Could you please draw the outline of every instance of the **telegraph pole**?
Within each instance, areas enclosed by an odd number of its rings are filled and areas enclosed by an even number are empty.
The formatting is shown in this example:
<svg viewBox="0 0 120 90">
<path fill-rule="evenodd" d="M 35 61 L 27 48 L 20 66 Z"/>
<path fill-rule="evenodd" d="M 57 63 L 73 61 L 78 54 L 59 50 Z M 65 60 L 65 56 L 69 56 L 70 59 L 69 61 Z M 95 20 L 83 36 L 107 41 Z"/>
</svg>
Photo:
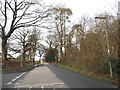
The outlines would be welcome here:
<svg viewBox="0 0 120 90">
<path fill-rule="evenodd" d="M 120 0 L 118 3 L 118 66 L 120 66 L 119 64 L 120 60 Z M 120 73 L 118 73 L 118 87 L 120 90 Z M 120 67 L 118 68 L 116 69 L 119 69 Z"/>
<path fill-rule="evenodd" d="M 23 48 L 21 46 L 21 69 L 23 66 L 22 60 L 23 62 L 22 58 L 23 59 L 22 57 L 24 56 L 22 56 L 23 52 Z"/>
<path fill-rule="evenodd" d="M 108 27 L 107 23 L 108 23 L 107 21 L 107 17 L 95 17 L 95 19 L 102 19 L 106 20 L 106 27 L 105 34 L 107 46 L 107 52 L 109 58 L 110 56 L 110 48 L 109 44 L 108 31 Z M 113 78 L 113 74 L 112 65 L 110 61 L 108 61 L 110 71 L 110 75 L 112 79 Z"/>
<path fill-rule="evenodd" d="M 118 59 L 120 59 L 120 0 L 118 3 Z"/>
</svg>

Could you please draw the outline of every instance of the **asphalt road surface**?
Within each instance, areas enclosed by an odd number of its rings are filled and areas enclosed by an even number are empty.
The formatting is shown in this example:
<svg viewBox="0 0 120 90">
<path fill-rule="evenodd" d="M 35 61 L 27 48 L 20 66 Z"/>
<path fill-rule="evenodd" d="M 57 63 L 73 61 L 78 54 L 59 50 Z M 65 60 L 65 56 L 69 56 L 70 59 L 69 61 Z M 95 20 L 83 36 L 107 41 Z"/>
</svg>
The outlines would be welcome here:
<svg viewBox="0 0 120 90">
<path fill-rule="evenodd" d="M 17 87 L 18 88 L 68 88 L 68 86 L 61 80 L 55 75 L 57 74 L 55 74 L 50 70 L 48 66 L 51 65 L 46 63 L 44 65 L 36 68 L 28 73 L 28 75 L 26 75 L 22 81 Z"/>
<path fill-rule="evenodd" d="M 87 77 L 74 72 L 59 68 L 54 66 L 47 63 L 46 63 L 42 66 L 37 67 L 32 70 L 28 72 L 15 73 L 5 74 L 3 76 L 3 85 L 4 89 L 7 85 L 8 88 L 8 86 L 14 88 L 12 87 L 17 88 L 19 88 L 19 89 L 20 90 L 20 88 L 28 88 L 26 89 L 39 88 L 43 88 L 41 89 L 48 88 L 55 88 L 53 89 L 58 88 L 112 88 L 116 87 L 112 85 L 112 84 L 98 80 Z"/>
<path fill-rule="evenodd" d="M 19 72 L 17 73 L 2 73 L 2 88 L 14 88 L 18 83 L 22 81 L 23 77 L 28 73 L 26 72 Z"/>
</svg>

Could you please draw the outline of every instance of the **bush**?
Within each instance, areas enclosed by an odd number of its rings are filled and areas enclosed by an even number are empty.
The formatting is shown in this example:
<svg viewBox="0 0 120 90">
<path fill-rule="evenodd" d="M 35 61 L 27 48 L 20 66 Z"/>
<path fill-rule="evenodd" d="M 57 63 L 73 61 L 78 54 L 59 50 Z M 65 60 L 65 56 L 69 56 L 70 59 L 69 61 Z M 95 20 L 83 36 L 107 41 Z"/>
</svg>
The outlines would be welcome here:
<svg viewBox="0 0 120 90">
<path fill-rule="evenodd" d="M 120 77 L 120 59 L 116 59 L 115 61 L 114 59 L 114 68 L 113 66 L 114 71 L 117 75 L 117 77 Z"/>
<path fill-rule="evenodd" d="M 50 49 L 47 49 L 45 56 L 45 60 L 48 62 L 52 62 L 56 61 L 57 54 L 57 50 L 52 48 L 48 48 Z"/>
</svg>

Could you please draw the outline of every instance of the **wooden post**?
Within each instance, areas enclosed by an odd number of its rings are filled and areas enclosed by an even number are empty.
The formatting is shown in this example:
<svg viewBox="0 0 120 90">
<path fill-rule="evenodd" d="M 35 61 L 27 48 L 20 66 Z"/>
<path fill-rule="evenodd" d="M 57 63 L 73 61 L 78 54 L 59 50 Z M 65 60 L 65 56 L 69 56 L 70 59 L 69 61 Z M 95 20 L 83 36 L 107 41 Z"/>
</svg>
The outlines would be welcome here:
<svg viewBox="0 0 120 90">
<path fill-rule="evenodd" d="M 118 60 L 120 60 L 120 0 L 118 3 Z M 118 75 L 118 87 L 120 90 L 120 75 Z"/>
</svg>

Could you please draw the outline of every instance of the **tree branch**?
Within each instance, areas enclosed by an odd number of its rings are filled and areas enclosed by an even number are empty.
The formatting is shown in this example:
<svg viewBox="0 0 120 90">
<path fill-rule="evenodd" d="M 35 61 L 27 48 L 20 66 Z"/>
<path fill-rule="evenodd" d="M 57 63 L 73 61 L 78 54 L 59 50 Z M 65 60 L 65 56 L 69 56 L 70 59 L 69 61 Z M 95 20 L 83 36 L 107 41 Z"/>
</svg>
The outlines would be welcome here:
<svg viewBox="0 0 120 90">
<path fill-rule="evenodd" d="M 8 1 L 7 0 L 5 1 L 13 12 L 14 14 L 15 11 L 14 10 Z"/>
<path fill-rule="evenodd" d="M 5 18 L 5 22 L 3 28 L 5 28 L 7 23 L 7 10 L 6 1 L 5 4 L 5 8 L 4 6 L 5 10 L 5 16 L 4 14 Z"/>
<path fill-rule="evenodd" d="M 30 6 L 28 6 L 20 17 L 15 23 L 14 26 L 18 25 L 17 24 L 23 17 Z"/>
</svg>

